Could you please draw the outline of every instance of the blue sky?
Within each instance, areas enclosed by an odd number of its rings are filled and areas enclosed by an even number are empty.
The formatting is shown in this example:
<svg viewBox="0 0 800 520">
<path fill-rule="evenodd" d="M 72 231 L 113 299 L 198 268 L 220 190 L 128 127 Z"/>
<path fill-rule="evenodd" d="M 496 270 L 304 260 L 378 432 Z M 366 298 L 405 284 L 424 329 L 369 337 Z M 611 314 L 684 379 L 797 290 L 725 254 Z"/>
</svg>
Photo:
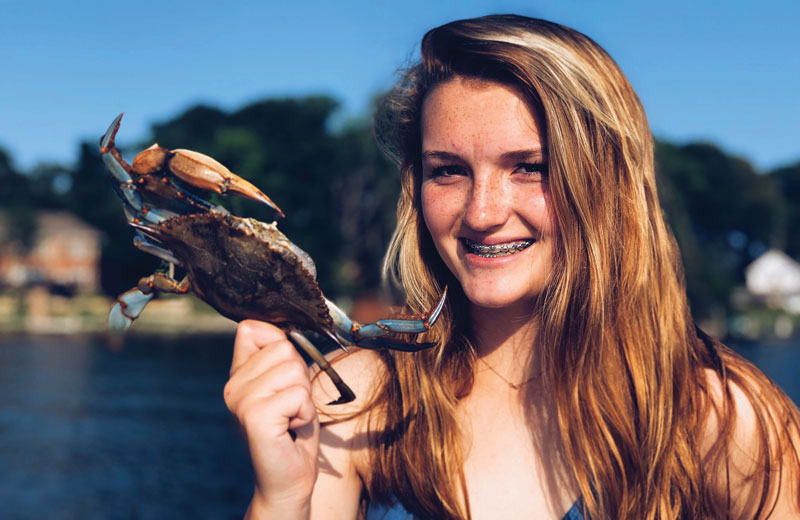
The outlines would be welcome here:
<svg viewBox="0 0 800 520">
<path fill-rule="evenodd" d="M 341 119 L 365 115 L 372 95 L 390 86 L 396 69 L 413 57 L 419 40 L 427 29 L 453 19 L 507 11 L 549 19 L 581 30 L 604 46 L 618 62 L 642 98 L 655 135 L 676 141 L 710 140 L 766 169 L 800 160 L 800 3 L 796 0 L 673 2 L 576 0 L 522 1 L 421 0 L 354 2 L 250 2 L 168 1 L 106 2 L 0 1 L 0 146 L 9 151 L 19 167 L 27 169 L 41 161 L 72 162 L 80 139 L 97 139 L 117 113 L 126 112 L 119 138 L 122 144 L 147 140 L 150 124 L 171 118 L 198 101 L 230 110 L 266 96 L 329 94 L 342 101 Z"/>
</svg>

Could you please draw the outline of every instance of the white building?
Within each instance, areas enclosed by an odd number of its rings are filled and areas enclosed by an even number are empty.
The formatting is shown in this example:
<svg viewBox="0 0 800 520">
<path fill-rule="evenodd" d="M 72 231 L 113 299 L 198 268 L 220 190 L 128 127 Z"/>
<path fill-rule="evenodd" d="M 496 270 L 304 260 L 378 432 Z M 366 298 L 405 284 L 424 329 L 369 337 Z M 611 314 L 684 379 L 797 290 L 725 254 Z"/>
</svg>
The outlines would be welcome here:
<svg viewBox="0 0 800 520">
<path fill-rule="evenodd" d="M 779 250 L 771 249 L 760 256 L 747 267 L 745 274 L 747 290 L 753 295 L 764 300 L 771 307 L 782 309 L 789 313 L 800 314 L 800 264 Z"/>
</svg>

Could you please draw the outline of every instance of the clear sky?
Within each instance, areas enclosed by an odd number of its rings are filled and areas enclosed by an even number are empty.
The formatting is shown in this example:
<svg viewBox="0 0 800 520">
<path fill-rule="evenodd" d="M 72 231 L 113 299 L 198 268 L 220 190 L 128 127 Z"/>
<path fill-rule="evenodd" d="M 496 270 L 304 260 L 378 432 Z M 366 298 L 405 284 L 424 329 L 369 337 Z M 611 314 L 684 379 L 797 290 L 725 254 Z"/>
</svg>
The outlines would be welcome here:
<svg viewBox="0 0 800 520">
<path fill-rule="evenodd" d="M 11 153 L 19 167 L 27 169 L 41 161 L 72 162 L 80 139 L 98 139 L 116 113 L 127 112 L 119 137 L 122 144 L 147 140 L 150 124 L 171 118 L 195 102 L 205 102 L 228 110 L 267 96 L 330 94 L 342 102 L 341 118 L 364 115 L 372 95 L 390 86 L 396 69 L 415 55 L 419 39 L 427 29 L 454 19 L 508 11 L 549 19 L 581 30 L 604 46 L 618 62 L 643 100 L 655 135 L 675 141 L 709 140 L 765 169 L 800 160 L 800 4 L 797 0 L 725 1 L 498 0 L 482 2 L 470 0 L 334 1 L 251 1 L 159 0 L 85 2 L 0 0 L 0 146 Z"/>
</svg>

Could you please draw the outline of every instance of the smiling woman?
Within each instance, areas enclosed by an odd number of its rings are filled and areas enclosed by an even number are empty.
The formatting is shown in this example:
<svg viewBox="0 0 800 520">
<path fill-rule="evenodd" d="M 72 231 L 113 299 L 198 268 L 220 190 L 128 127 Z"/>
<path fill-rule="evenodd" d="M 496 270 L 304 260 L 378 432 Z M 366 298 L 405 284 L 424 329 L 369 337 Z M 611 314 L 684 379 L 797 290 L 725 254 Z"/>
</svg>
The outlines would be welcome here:
<svg viewBox="0 0 800 520">
<path fill-rule="evenodd" d="M 473 307 L 505 308 L 521 317 L 530 316 L 533 300 L 543 288 L 550 267 L 557 226 L 550 206 L 542 126 L 530 111 L 521 95 L 512 88 L 499 84 L 459 78 L 441 84 L 430 91 L 424 102 L 422 121 L 422 172 L 421 201 L 425 223 L 440 256 L 456 279 Z"/>
<path fill-rule="evenodd" d="M 340 408 L 324 406 L 333 392 L 325 378 L 311 378 L 282 332 L 268 324 L 248 321 L 240 326 L 225 400 L 247 430 L 256 476 L 256 489 L 249 513 L 253 518 L 435 518 L 439 519 L 540 518 L 783 518 L 800 514 L 800 413 L 761 372 L 694 326 L 687 306 L 679 253 L 660 211 L 655 182 L 652 138 L 642 106 L 622 72 L 600 46 L 577 31 L 546 21 L 508 15 L 457 21 L 429 31 L 422 41 L 420 63 L 410 68 L 387 97 L 375 122 L 378 139 L 400 166 L 402 187 L 397 228 L 386 259 L 386 275 L 405 289 L 410 314 L 430 309 L 445 286 L 452 288 L 439 322 L 422 339 L 436 346 L 417 353 L 353 351 L 335 361 L 338 371 L 353 384 L 358 400 Z"/>
</svg>

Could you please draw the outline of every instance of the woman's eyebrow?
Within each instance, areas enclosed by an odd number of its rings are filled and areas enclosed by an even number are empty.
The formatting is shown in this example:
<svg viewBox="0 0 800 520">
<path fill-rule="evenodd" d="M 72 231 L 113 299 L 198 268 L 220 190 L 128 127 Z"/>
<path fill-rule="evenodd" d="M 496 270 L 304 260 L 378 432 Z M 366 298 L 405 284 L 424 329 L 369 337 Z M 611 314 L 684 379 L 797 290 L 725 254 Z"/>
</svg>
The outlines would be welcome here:
<svg viewBox="0 0 800 520">
<path fill-rule="evenodd" d="M 456 154 L 448 152 L 442 151 L 424 151 L 420 157 L 424 160 L 437 159 L 443 161 L 453 161 L 460 160 L 460 157 Z"/>
<path fill-rule="evenodd" d="M 536 148 L 530 149 L 506 152 L 501 155 L 501 160 L 505 162 L 541 161 L 545 160 L 544 154 L 541 148 Z"/>
<path fill-rule="evenodd" d="M 511 162 L 532 161 L 530 160 L 540 161 L 544 160 L 544 154 L 541 148 L 534 148 L 532 149 L 518 150 L 506 152 L 501 155 L 500 159 L 505 162 Z M 461 160 L 459 155 L 444 151 L 430 150 L 432 151 L 424 151 L 420 156 L 424 160 L 436 159 L 444 161 L 450 161 Z"/>
</svg>

